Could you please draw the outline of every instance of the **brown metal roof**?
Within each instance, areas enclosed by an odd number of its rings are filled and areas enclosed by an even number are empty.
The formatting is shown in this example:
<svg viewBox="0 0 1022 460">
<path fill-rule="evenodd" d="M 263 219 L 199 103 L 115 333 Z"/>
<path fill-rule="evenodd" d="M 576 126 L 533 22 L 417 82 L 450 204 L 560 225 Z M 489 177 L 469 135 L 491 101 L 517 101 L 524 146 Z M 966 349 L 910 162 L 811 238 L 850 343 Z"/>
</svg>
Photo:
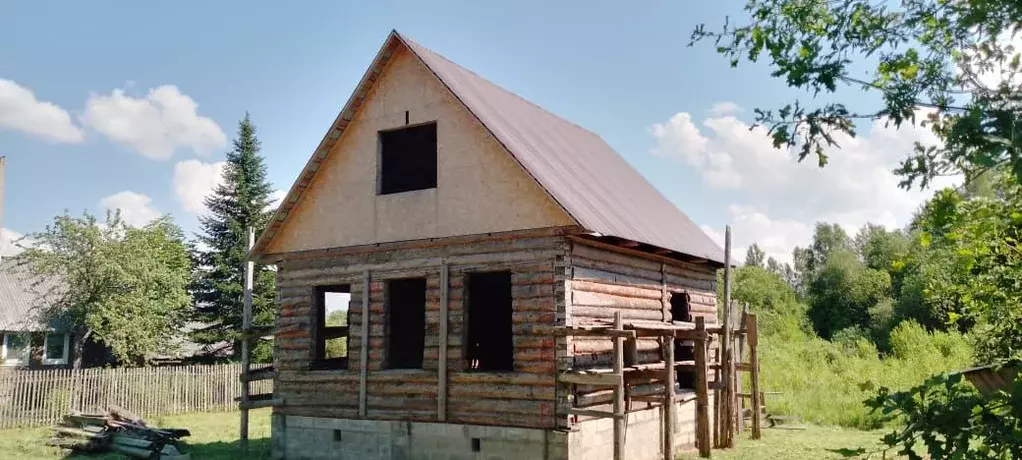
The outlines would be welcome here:
<svg viewBox="0 0 1022 460">
<path fill-rule="evenodd" d="M 646 244 L 723 264 L 723 251 L 690 219 L 667 199 L 597 135 L 555 115 L 494 84 L 421 45 L 392 32 L 349 102 L 288 195 L 256 247 L 256 254 L 272 238 L 290 210 L 314 172 L 340 134 L 399 43 L 407 46 L 480 121 L 557 203 L 584 228 L 603 237 L 613 237 Z"/>
</svg>

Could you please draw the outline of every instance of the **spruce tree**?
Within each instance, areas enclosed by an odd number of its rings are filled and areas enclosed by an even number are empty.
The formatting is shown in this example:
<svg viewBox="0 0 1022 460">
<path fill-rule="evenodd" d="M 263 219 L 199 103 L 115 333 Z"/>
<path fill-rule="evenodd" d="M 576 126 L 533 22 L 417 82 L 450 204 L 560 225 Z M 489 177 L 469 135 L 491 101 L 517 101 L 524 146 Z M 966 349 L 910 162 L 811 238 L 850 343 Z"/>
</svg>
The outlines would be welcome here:
<svg viewBox="0 0 1022 460">
<path fill-rule="evenodd" d="M 254 124 L 247 113 L 240 122 L 232 150 L 227 152 L 222 181 L 204 201 L 210 213 L 199 218 L 200 231 L 194 251 L 198 267 L 193 284 L 195 300 L 195 319 L 202 326 L 192 334 L 195 341 L 205 345 L 210 352 L 222 352 L 230 345 L 232 357 L 240 358 L 239 333 L 242 321 L 245 265 L 247 250 L 247 228 L 253 227 L 257 236 L 263 231 L 272 214 L 269 205 L 272 188 L 269 182 Z M 253 324 L 271 324 L 274 317 L 275 272 L 269 267 L 256 263 L 253 290 Z M 270 343 L 260 342 L 253 348 L 253 358 L 257 363 L 270 360 Z"/>
</svg>

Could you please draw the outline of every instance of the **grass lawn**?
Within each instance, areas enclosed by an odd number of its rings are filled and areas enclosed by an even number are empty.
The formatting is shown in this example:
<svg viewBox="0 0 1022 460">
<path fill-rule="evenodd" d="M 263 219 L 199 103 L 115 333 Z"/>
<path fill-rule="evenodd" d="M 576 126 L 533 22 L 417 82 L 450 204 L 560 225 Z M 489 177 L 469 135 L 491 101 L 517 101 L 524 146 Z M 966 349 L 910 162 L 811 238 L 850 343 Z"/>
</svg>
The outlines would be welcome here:
<svg viewBox="0 0 1022 460">
<path fill-rule="evenodd" d="M 878 459 L 883 457 L 879 453 L 868 456 L 859 452 L 874 452 L 880 447 L 879 440 L 885 431 L 866 431 L 837 427 L 811 426 L 804 430 L 791 430 L 763 429 L 763 439 L 754 441 L 743 435 L 736 449 L 726 450 L 714 450 L 711 458 L 726 460 L 753 460 L 824 459 L 871 458 Z M 692 460 L 699 458 L 695 452 L 682 454 L 679 459 Z M 885 458 L 896 458 L 891 453 Z"/>
<path fill-rule="evenodd" d="M 200 413 L 154 417 L 146 420 L 150 425 L 158 427 L 187 428 L 193 435 L 184 439 L 191 448 L 192 459 L 233 459 L 240 458 L 238 447 L 240 412 L 223 412 L 221 413 Z M 48 426 L 35 428 L 0 430 L 0 459 L 38 459 L 42 460 L 68 458 L 98 460 L 124 459 L 122 455 L 113 453 L 101 455 L 75 455 L 69 456 L 69 452 L 46 445 L 52 431 Z M 270 443 L 270 409 L 251 410 L 250 421 L 250 454 L 247 458 L 268 458 Z"/>
</svg>

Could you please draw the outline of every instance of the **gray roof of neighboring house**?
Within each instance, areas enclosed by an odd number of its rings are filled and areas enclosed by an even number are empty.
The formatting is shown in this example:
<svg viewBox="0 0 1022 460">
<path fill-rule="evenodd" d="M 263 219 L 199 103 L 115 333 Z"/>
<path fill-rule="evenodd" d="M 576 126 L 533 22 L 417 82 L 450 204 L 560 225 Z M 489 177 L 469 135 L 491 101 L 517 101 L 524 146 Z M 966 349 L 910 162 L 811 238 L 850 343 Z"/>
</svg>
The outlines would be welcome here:
<svg viewBox="0 0 1022 460">
<path fill-rule="evenodd" d="M 256 255 L 276 232 L 300 198 L 315 172 L 366 97 L 366 93 L 378 77 L 400 44 L 407 46 L 496 138 L 563 209 L 582 227 L 601 236 L 614 237 L 646 244 L 723 264 L 723 250 L 697 225 L 667 199 L 599 136 L 549 112 L 498 86 L 421 45 L 392 32 L 366 74 L 277 211 L 255 248 Z"/>
<path fill-rule="evenodd" d="M 45 299 L 54 297 L 60 287 L 55 278 L 44 279 L 34 275 L 16 258 L 5 258 L 0 261 L 0 331 L 40 331 L 60 329 L 56 324 L 48 324 L 40 318 L 40 308 L 46 303 Z"/>
</svg>

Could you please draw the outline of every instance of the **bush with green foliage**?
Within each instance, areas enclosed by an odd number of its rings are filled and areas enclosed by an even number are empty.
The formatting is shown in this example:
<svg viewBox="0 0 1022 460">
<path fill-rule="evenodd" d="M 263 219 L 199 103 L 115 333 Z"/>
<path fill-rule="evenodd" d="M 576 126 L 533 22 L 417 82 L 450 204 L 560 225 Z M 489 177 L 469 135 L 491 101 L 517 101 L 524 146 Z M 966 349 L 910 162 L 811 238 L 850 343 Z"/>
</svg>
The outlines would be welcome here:
<svg viewBox="0 0 1022 460">
<path fill-rule="evenodd" d="M 923 450 L 933 459 L 976 459 L 1005 460 L 1022 458 L 1022 374 L 1017 375 L 1009 388 L 984 395 L 973 386 L 964 382 L 961 374 L 948 375 L 942 374 L 929 378 L 920 385 L 907 390 L 893 393 L 883 388 L 865 403 L 885 422 L 897 422 L 897 428 L 883 438 L 883 442 L 892 450 L 913 460 L 922 459 L 918 451 Z"/>
</svg>

